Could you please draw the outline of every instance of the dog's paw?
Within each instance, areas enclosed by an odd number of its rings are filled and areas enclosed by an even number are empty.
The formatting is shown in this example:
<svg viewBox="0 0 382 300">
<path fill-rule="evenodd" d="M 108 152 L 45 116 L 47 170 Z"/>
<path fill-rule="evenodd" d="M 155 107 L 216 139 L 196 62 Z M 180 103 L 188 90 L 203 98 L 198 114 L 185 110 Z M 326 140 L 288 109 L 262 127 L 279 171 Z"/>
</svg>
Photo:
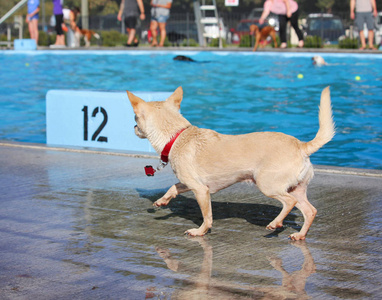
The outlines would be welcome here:
<svg viewBox="0 0 382 300">
<path fill-rule="evenodd" d="M 294 241 L 303 240 L 305 240 L 306 236 L 302 234 L 299 232 L 295 233 L 294 233 L 290 235 L 289 234 L 289 238 Z"/>
<path fill-rule="evenodd" d="M 205 234 L 205 232 L 204 232 L 198 228 L 199 229 L 190 229 L 184 232 L 184 234 L 191 236 L 204 236 Z"/>
<path fill-rule="evenodd" d="M 266 226 L 266 230 L 273 231 L 279 228 L 282 228 L 283 227 L 283 223 L 278 223 L 274 221 L 271 222 L 271 223 Z"/>
<path fill-rule="evenodd" d="M 165 201 L 161 199 L 160 199 L 155 202 L 153 204 L 154 207 L 159 207 L 166 206 L 168 205 L 168 201 Z"/>
</svg>

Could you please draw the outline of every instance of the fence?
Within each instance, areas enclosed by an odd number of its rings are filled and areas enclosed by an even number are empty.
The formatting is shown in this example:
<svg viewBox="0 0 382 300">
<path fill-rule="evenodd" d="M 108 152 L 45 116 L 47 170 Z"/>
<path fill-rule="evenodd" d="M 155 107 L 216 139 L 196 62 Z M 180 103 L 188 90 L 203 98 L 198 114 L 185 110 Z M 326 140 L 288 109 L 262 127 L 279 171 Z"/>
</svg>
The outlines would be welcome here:
<svg viewBox="0 0 382 300">
<path fill-rule="evenodd" d="M 339 14 L 332 18 L 327 17 L 307 18 L 308 13 L 300 13 L 305 18 L 300 18 L 300 24 L 303 29 L 305 36 L 311 35 L 318 36 L 324 41 L 336 43 L 339 37 L 346 35 L 350 37 L 357 37 L 358 35 L 352 26 L 353 22 L 350 18 L 350 14 L 348 12 Z M 198 40 L 197 29 L 193 13 L 172 13 L 167 23 L 167 30 L 169 45 L 182 45 L 187 46 L 196 44 Z M 221 12 L 220 16 L 225 27 L 219 29 L 227 45 L 239 42 L 235 38 L 239 24 L 244 24 L 248 14 L 238 13 L 231 13 Z M 119 22 L 116 15 L 108 15 L 104 16 L 88 16 L 89 28 L 97 32 L 108 31 L 117 31 L 124 34 L 125 30 L 123 22 Z M 7 22 L 0 25 L 0 40 L 4 41 L 8 39 L 7 35 L 10 35 L 12 39 L 19 38 L 21 31 L 24 38 L 28 37 L 28 29 L 25 23 L 20 25 L 20 20 L 24 20 L 24 16 L 20 18 L 14 17 L 10 17 Z M 47 14 L 44 19 L 40 16 L 39 26 L 41 31 L 45 31 L 49 35 L 55 35 L 54 27 L 50 25 L 50 20 L 51 16 Z M 143 42 L 147 42 L 148 31 L 150 20 L 149 15 L 146 20 L 139 22 L 139 26 L 137 31 Z M 288 32 L 293 34 L 293 30 Z"/>
</svg>

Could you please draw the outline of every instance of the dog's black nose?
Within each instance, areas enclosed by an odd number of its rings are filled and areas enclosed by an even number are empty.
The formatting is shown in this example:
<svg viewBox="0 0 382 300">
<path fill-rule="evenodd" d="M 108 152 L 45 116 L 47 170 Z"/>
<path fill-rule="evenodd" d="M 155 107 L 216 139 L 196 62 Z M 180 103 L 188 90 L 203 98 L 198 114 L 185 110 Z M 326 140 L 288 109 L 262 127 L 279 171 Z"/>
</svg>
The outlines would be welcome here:
<svg viewBox="0 0 382 300">
<path fill-rule="evenodd" d="M 135 125 L 134 128 L 137 128 L 137 125 Z"/>
</svg>

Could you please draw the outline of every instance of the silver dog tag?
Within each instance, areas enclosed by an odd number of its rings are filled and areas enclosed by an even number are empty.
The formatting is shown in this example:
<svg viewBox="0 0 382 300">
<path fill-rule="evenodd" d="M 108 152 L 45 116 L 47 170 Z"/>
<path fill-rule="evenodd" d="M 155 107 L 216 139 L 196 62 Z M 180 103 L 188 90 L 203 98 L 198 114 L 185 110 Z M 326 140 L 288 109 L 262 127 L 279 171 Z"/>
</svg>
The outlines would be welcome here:
<svg viewBox="0 0 382 300">
<path fill-rule="evenodd" d="M 159 171 L 165 167 L 165 165 L 166 167 L 168 163 L 161 160 L 160 159 L 160 164 L 158 165 L 157 170 Z"/>
</svg>

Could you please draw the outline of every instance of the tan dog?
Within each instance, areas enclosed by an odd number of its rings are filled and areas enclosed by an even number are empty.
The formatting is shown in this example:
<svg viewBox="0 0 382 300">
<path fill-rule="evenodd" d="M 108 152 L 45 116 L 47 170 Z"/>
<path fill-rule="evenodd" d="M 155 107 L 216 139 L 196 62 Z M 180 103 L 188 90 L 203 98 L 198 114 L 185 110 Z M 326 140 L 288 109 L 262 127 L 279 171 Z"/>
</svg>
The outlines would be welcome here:
<svg viewBox="0 0 382 300">
<path fill-rule="evenodd" d="M 241 135 L 224 135 L 208 129 L 202 129 L 191 125 L 179 112 L 184 90 L 180 87 L 165 101 L 159 102 L 147 102 L 127 91 L 128 96 L 136 116 L 135 134 L 141 138 L 147 138 L 157 152 L 161 153 L 162 161 L 168 156 L 172 168 L 180 182 L 172 186 L 165 195 L 153 204 L 158 207 L 167 205 L 171 199 L 182 193 L 191 190 L 194 194 L 200 207 L 203 217 L 203 224 L 198 228 L 188 230 L 184 233 L 194 236 L 204 235 L 212 226 L 212 212 L 210 195 L 237 182 L 246 181 L 256 183 L 261 192 L 282 202 L 283 206 L 281 213 L 266 227 L 270 230 L 274 230 L 283 226 L 283 221 L 295 205 L 301 211 L 304 217 L 304 224 L 299 232 L 289 236 L 293 240 L 304 240 L 316 214 L 316 210 L 309 202 L 306 194 L 308 185 L 313 176 L 313 169 L 309 156 L 331 140 L 335 132 L 332 115 L 329 86 L 322 91 L 319 114 L 319 129 L 314 139 L 309 142 L 302 142 L 291 136 L 275 132 L 257 132 Z"/>
<path fill-rule="evenodd" d="M 328 65 L 328 64 L 324 59 L 323 57 L 319 56 L 314 56 L 313 58 L 312 56 L 313 65 L 319 66 Z"/>
<path fill-rule="evenodd" d="M 274 28 L 271 26 L 266 26 L 264 27 L 260 30 L 258 26 L 253 24 L 251 25 L 250 26 L 250 35 L 254 34 L 256 39 L 256 42 L 253 51 L 256 51 L 259 45 L 260 44 L 263 49 L 265 46 L 266 39 L 270 36 L 271 36 L 274 42 L 274 47 L 277 48 L 276 32 Z M 259 42 L 263 42 L 264 43 L 259 44 L 261 43 Z"/>
</svg>

